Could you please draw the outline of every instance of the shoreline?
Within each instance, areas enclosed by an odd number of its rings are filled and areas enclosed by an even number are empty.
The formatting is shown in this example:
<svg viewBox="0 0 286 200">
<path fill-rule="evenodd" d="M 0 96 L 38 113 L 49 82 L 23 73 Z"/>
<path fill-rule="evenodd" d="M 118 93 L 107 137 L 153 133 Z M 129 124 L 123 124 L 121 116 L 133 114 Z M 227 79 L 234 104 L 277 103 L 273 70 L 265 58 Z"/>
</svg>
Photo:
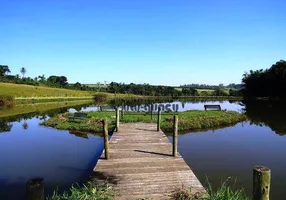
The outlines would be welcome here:
<svg viewBox="0 0 286 200">
<path fill-rule="evenodd" d="M 233 111 L 213 111 L 191 110 L 193 111 L 175 112 L 161 115 L 161 129 L 167 134 L 172 132 L 173 128 L 172 119 L 173 115 L 178 115 L 179 121 L 178 130 L 180 134 L 193 131 L 198 132 L 201 130 L 209 130 L 218 129 L 224 127 L 228 127 L 247 120 L 247 116 L 243 114 Z M 115 129 L 115 112 L 109 111 L 91 111 L 86 114 L 88 114 L 88 118 L 85 118 L 78 121 L 69 121 L 69 118 L 73 116 L 72 113 L 59 114 L 42 123 L 43 126 L 55 128 L 61 130 L 77 131 L 95 133 L 102 133 L 102 128 L 101 119 L 107 119 L 109 124 L 109 132 Z M 140 114 L 136 113 L 128 112 L 128 115 L 126 112 L 123 119 L 120 119 L 120 123 L 136 123 L 140 122 L 145 123 L 156 123 L 157 121 L 155 116 L 152 120 L 149 114 Z"/>
</svg>

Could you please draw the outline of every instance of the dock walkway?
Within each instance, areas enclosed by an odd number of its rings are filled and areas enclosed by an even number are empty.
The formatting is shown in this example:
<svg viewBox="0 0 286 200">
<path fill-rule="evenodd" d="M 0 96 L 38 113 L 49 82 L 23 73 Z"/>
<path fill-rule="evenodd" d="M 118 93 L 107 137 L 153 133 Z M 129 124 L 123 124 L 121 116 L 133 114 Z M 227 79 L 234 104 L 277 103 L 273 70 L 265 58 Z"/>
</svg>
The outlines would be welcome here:
<svg viewBox="0 0 286 200">
<path fill-rule="evenodd" d="M 156 124 L 144 123 L 128 123 L 126 124 L 121 124 L 119 131 L 114 133 L 109 143 L 109 160 L 104 160 L 104 152 L 94 169 L 93 180 L 98 181 L 106 181 L 113 185 L 115 189 L 120 195 L 117 199 L 124 200 L 133 200 L 145 198 L 148 199 L 169 199 L 172 191 L 183 186 L 192 188 L 192 193 L 204 193 L 205 191 L 202 185 L 188 165 L 186 163 L 179 153 L 177 157 L 172 157 L 172 145 L 165 134 L 161 131 L 157 131 Z"/>
</svg>

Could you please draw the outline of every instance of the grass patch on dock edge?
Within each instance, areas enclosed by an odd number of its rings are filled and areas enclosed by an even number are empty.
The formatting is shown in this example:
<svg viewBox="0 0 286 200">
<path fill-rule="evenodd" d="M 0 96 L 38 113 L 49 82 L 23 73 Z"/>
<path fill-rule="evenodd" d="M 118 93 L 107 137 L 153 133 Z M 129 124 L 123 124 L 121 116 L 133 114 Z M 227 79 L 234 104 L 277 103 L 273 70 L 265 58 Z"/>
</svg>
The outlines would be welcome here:
<svg viewBox="0 0 286 200">
<path fill-rule="evenodd" d="M 251 198 L 247 196 L 244 189 L 234 189 L 234 184 L 230 186 L 230 178 L 223 182 L 217 190 L 214 189 L 207 179 L 208 185 L 206 189 L 207 193 L 203 194 L 204 193 L 194 193 L 191 188 L 184 187 L 178 188 L 171 192 L 172 193 L 169 197 L 170 200 L 251 200 Z M 94 200 L 99 200 L 97 199 L 106 200 L 111 200 L 120 195 L 116 192 L 108 184 L 98 185 L 91 182 L 87 182 L 89 183 L 83 185 L 75 184 L 68 190 L 60 194 L 56 189 L 52 196 L 46 198 L 46 200 L 87 200 L 85 199 Z M 141 198 L 140 200 L 149 200 L 149 198 Z"/>
<path fill-rule="evenodd" d="M 75 184 L 68 190 L 61 194 L 56 189 L 54 192 L 52 196 L 45 199 L 49 200 L 99 200 L 113 200 L 115 196 L 117 196 L 116 192 L 107 184 L 100 185 L 96 185 L 91 182 L 86 183 L 88 184 L 84 184 L 80 186 L 79 184 Z"/>
<path fill-rule="evenodd" d="M 230 183 L 232 179 L 229 177 L 228 179 L 221 183 L 221 184 L 217 190 L 215 190 L 207 178 L 207 181 L 206 194 L 192 192 L 192 188 L 183 187 L 179 188 L 178 188 L 174 191 L 173 192 L 170 197 L 170 200 L 251 200 L 251 198 L 247 196 L 247 195 L 244 189 L 234 189 L 235 185 L 235 181 L 232 185 Z"/>
</svg>

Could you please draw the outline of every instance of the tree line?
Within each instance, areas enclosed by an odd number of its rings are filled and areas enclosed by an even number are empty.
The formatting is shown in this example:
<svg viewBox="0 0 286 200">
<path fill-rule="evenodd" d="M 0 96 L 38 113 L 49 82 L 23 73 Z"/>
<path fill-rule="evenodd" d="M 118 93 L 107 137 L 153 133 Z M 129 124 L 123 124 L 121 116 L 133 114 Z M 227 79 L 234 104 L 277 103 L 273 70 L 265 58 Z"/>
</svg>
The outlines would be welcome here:
<svg viewBox="0 0 286 200">
<path fill-rule="evenodd" d="M 251 70 L 246 73 L 244 73 L 242 81 L 244 87 L 243 92 L 244 96 L 247 98 L 265 97 L 274 98 L 285 98 L 286 96 L 286 62 L 285 60 L 281 60 L 273 64 L 269 69 Z"/>
<path fill-rule="evenodd" d="M 25 77 L 26 72 L 27 74 L 27 69 L 23 67 L 19 70 L 20 74 L 12 75 L 10 75 L 11 71 L 7 65 L 0 65 L 0 82 L 14 83 L 19 84 L 24 84 L 38 86 L 44 86 L 60 88 L 73 89 L 77 90 L 90 91 L 98 91 L 98 89 L 93 87 L 89 87 L 85 85 L 78 82 L 74 84 L 72 84 L 68 83 L 68 80 L 66 76 L 58 76 L 54 75 L 47 77 L 43 74 L 33 78 L 29 77 Z"/>
<path fill-rule="evenodd" d="M 199 84 L 188 84 L 180 86 L 180 87 L 184 88 L 185 87 L 199 89 L 208 89 L 212 90 L 225 89 L 234 89 L 239 90 L 243 88 L 242 84 L 238 84 L 232 83 L 231 84 L 225 85 L 221 84 L 217 85 Z"/>
<path fill-rule="evenodd" d="M 118 93 L 127 94 L 131 94 L 151 96 L 170 96 L 174 97 L 185 96 L 240 96 L 239 91 L 234 89 L 230 89 L 228 93 L 223 87 L 218 87 L 214 90 L 210 91 L 203 91 L 199 92 L 195 88 L 188 86 L 182 86 L 178 88 L 169 86 L 157 86 L 146 84 L 135 84 L 133 83 L 129 84 L 113 82 L 107 84 L 103 87 L 90 87 L 84 84 L 78 82 L 74 84 L 68 83 L 68 80 L 66 76 L 57 76 L 53 75 L 46 78 L 45 75 L 40 75 L 34 78 L 29 77 L 25 76 L 27 72 L 27 68 L 21 68 L 19 71 L 22 76 L 18 74 L 14 75 L 10 75 L 11 71 L 7 65 L 0 65 L 0 82 L 6 82 L 20 84 L 25 84 L 37 86 L 45 86 L 62 88 L 80 90 L 87 91 L 108 92 L 116 94 Z"/>
<path fill-rule="evenodd" d="M 198 92 L 198 90 L 194 88 L 186 87 L 179 88 L 168 86 L 157 86 L 146 84 L 135 84 L 133 83 L 129 84 L 112 82 L 108 85 L 107 89 L 107 93 L 108 92 L 116 94 L 117 93 L 130 94 L 153 96 L 170 96 L 174 97 L 187 96 L 239 96 L 241 95 L 239 91 L 234 89 L 231 89 L 228 91 L 224 89 L 218 89 L 210 91 L 206 91 Z"/>
</svg>

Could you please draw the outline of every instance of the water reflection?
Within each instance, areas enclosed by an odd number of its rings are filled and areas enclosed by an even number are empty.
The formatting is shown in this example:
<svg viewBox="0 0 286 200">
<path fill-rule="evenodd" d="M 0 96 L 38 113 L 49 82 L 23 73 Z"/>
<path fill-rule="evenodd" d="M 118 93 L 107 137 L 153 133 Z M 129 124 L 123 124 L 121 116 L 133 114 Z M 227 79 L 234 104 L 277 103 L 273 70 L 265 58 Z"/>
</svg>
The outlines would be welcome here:
<svg viewBox="0 0 286 200">
<path fill-rule="evenodd" d="M 26 130 L 27 130 L 29 126 L 27 122 L 28 121 L 24 121 L 24 123 L 22 125 L 23 129 Z"/>
<path fill-rule="evenodd" d="M 10 132 L 13 126 L 13 124 L 12 124 L 8 121 L 4 119 L 1 119 L 0 117 L 0 133 L 5 132 Z"/>
<path fill-rule="evenodd" d="M 28 180 L 35 177 L 43 177 L 45 180 L 45 190 L 47 195 L 52 193 L 52 190 L 58 187 L 61 192 L 75 182 L 85 182 L 89 177 L 93 168 L 98 160 L 103 148 L 103 138 L 92 134 L 74 133 L 67 131 L 62 131 L 51 128 L 42 127 L 38 124 L 41 122 L 40 117 L 36 116 L 29 119 L 24 119 L 12 122 L 6 122 L 6 129 L 4 131 L 8 134 L 0 134 L 0 155 L 1 159 L 0 172 L 0 199 L 11 199 L 16 200 L 24 199 L 25 189 L 25 185 Z M 1 128 L 5 127 L 1 123 Z M 9 125 L 7 131 L 7 124 Z"/>
<path fill-rule="evenodd" d="M 271 128 L 275 133 L 281 135 L 285 135 L 286 133 L 285 112 L 286 114 L 286 105 L 284 101 L 266 101 L 263 100 L 259 101 L 246 101 L 242 102 L 246 105 L 245 107 L 245 111 L 251 122 L 253 124 L 261 126 L 267 126 Z"/>
<path fill-rule="evenodd" d="M 286 167 L 285 158 L 285 137 L 280 137 L 276 134 L 284 135 L 286 131 L 284 112 L 286 108 L 283 102 L 269 102 L 265 101 L 255 102 L 244 102 L 228 100 L 224 101 L 200 100 L 194 100 L 184 99 L 180 100 L 166 99 L 157 100 L 113 100 L 106 104 L 113 109 L 117 106 L 138 106 L 154 104 L 179 104 L 178 111 L 195 110 L 204 110 L 204 104 L 220 104 L 223 109 L 246 112 L 251 122 L 240 123 L 233 127 L 198 133 L 192 133 L 179 136 L 179 151 L 201 180 L 205 179 L 206 174 L 210 175 L 212 183 L 219 185 L 221 181 L 229 176 L 239 177 L 238 182 L 239 186 L 246 187 L 250 192 L 251 182 L 251 168 L 256 164 L 265 164 L 273 170 L 275 190 L 276 198 L 285 190 L 285 177 L 283 171 Z M 0 199 L 19 199 L 24 193 L 26 181 L 36 176 L 41 176 L 45 178 L 47 193 L 49 193 L 58 186 L 63 190 L 75 182 L 83 182 L 87 180 L 102 151 L 103 141 L 99 135 L 77 132 L 61 131 L 51 128 L 39 126 L 40 122 L 54 116 L 59 113 L 82 111 L 103 110 L 103 104 L 87 104 L 56 108 L 48 111 L 34 111 L 30 113 L 0 118 L 0 132 L 5 133 L 0 135 L 0 155 L 1 159 L 0 172 Z"/>
<path fill-rule="evenodd" d="M 133 100 L 121 99 L 115 99 L 108 101 L 106 105 L 101 105 L 93 104 L 88 107 L 81 110 L 82 111 L 94 111 L 113 110 L 117 107 L 121 108 L 124 107 L 128 111 L 136 111 L 143 112 L 141 111 L 149 112 L 152 104 L 153 106 L 153 111 L 157 111 L 159 106 L 162 108 L 166 108 L 167 105 L 171 104 L 168 109 L 162 109 L 163 113 L 165 110 L 166 112 L 171 110 L 181 112 L 191 110 L 204 110 L 204 105 L 207 104 L 212 105 L 217 104 L 221 105 L 222 109 L 232 110 L 239 112 L 244 112 L 243 109 L 245 105 L 239 101 L 233 100 L 221 100 L 199 99 L 198 98 L 194 99 L 186 98 L 180 99 L 162 98 L 157 99 L 159 100 L 153 99 L 137 99 Z M 76 112 L 73 109 L 72 112 Z"/>
</svg>

